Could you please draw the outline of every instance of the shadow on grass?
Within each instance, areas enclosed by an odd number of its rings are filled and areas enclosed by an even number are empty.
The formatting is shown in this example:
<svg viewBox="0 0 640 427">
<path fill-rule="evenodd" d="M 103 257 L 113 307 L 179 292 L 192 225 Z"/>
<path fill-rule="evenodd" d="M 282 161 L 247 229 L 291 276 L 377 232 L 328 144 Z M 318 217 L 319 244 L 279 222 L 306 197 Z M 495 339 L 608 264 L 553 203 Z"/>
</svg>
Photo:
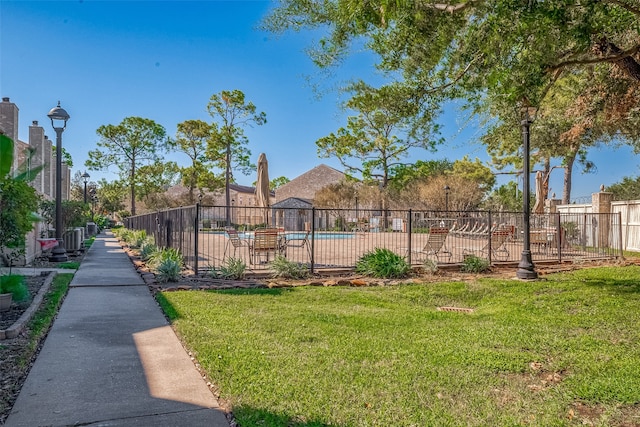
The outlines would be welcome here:
<svg viewBox="0 0 640 427">
<path fill-rule="evenodd" d="M 236 420 L 243 426 L 249 426 L 258 425 L 268 427 L 326 427 L 330 426 L 345 427 L 345 425 L 324 422 L 319 420 L 305 420 L 303 416 L 289 416 L 285 414 L 277 414 L 269 411 L 243 406 L 239 406 L 233 410 Z"/>
<path fill-rule="evenodd" d="M 601 288 L 606 288 L 607 292 L 615 292 L 623 294 L 630 293 L 640 293 L 640 275 L 637 279 L 617 279 L 612 277 L 590 278 L 584 280 L 584 283 L 589 286 L 595 286 Z"/>
<path fill-rule="evenodd" d="M 294 290 L 290 288 L 274 288 L 270 289 L 266 288 L 255 288 L 253 289 L 237 289 L 215 290 L 206 290 L 200 292 L 211 292 L 234 296 L 279 296 Z M 178 313 L 162 292 L 160 292 L 155 295 L 156 300 L 161 307 L 165 315 L 172 321 L 179 319 L 180 317 Z M 197 291 L 188 291 L 192 293 Z"/>
<path fill-rule="evenodd" d="M 277 296 L 294 291 L 292 288 L 262 288 L 242 289 L 238 288 L 236 289 L 212 290 L 208 290 L 205 292 L 213 292 L 222 294 L 226 295 L 237 296 Z"/>
</svg>

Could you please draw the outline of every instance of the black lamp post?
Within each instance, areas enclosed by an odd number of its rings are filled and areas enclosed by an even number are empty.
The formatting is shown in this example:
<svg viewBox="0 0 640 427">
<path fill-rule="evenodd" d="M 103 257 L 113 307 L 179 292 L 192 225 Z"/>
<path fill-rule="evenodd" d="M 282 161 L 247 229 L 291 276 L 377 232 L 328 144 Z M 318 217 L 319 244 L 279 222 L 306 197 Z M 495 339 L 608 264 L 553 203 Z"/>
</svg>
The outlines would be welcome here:
<svg viewBox="0 0 640 427">
<path fill-rule="evenodd" d="M 83 180 L 84 186 L 84 202 L 86 205 L 87 201 L 87 184 L 90 177 L 90 175 L 85 171 L 81 176 Z"/>
<path fill-rule="evenodd" d="M 94 222 L 94 212 L 96 200 L 97 198 L 95 185 L 93 184 L 92 184 L 89 189 L 89 193 L 91 205 L 91 222 Z"/>
<path fill-rule="evenodd" d="M 446 184 L 444 188 L 445 194 L 445 211 L 449 212 L 449 199 L 450 187 L 447 185 Z"/>
<path fill-rule="evenodd" d="M 522 119 L 521 123 L 523 138 L 523 221 L 524 228 L 523 243 L 523 250 L 516 274 L 519 279 L 537 279 L 538 276 L 532 260 L 530 246 L 530 126 L 533 122 L 538 109 L 532 106 L 525 100 L 521 108 Z"/>
<path fill-rule="evenodd" d="M 55 237 L 58 242 L 58 246 L 53 249 L 49 260 L 53 262 L 63 262 L 68 260 L 66 253 L 65 245 L 62 236 L 62 170 L 62 134 L 66 127 L 67 122 L 70 117 L 68 113 L 60 106 L 60 101 L 57 106 L 50 110 L 48 116 L 56 133 L 56 194 L 55 233 Z"/>
</svg>

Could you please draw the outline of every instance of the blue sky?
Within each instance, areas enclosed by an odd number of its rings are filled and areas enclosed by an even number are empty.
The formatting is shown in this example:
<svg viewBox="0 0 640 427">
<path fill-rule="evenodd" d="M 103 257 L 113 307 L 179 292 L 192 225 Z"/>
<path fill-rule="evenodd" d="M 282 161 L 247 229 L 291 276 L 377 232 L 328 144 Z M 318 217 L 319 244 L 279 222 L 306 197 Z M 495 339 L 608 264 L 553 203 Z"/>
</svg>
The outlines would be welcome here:
<svg viewBox="0 0 640 427">
<path fill-rule="evenodd" d="M 45 114 L 59 101 L 71 116 L 62 143 L 73 157 L 74 171 L 83 170 L 88 151 L 96 148 L 96 128 L 106 124 L 117 124 L 125 117 L 138 116 L 152 119 L 164 126 L 169 135 L 175 135 L 176 124 L 189 119 L 212 120 L 205 109 L 210 96 L 223 90 L 239 89 L 267 116 L 268 124 L 246 130 L 254 164 L 262 151 L 268 156 L 271 178 L 285 176 L 291 179 L 322 163 L 341 169 L 336 159 L 318 159 L 315 141 L 345 125 L 346 115 L 340 108 L 340 95 L 334 88 L 341 82 L 358 77 L 380 82 L 367 52 L 356 53 L 329 77 L 315 67 L 305 52 L 318 35 L 307 32 L 276 36 L 256 28 L 272 4 L 264 1 L 201 1 L 185 2 L 157 1 L 21 1 L 1 0 L 0 5 L 0 96 L 9 97 L 20 109 L 20 139 L 28 140 L 28 126 L 37 119 L 51 138 L 55 135 Z M 627 148 L 592 151 L 590 158 L 599 166 L 596 174 L 583 175 L 575 170 L 572 197 L 588 196 L 602 185 L 619 181 L 624 176 L 638 176 L 638 158 Z M 414 152 L 410 160 L 457 159 L 466 154 L 488 160 L 484 148 L 475 142 L 480 131 L 453 108 L 446 111 L 441 121 L 448 142 L 436 152 Z M 551 190 L 560 196 L 562 189 L 562 170 L 555 170 L 552 176 Z M 90 171 L 92 178 L 115 179 L 114 170 Z M 256 177 L 236 174 L 238 183 L 250 186 Z M 184 164 L 187 157 L 173 153 L 165 158 Z M 511 178 L 501 176 L 501 182 Z"/>
</svg>

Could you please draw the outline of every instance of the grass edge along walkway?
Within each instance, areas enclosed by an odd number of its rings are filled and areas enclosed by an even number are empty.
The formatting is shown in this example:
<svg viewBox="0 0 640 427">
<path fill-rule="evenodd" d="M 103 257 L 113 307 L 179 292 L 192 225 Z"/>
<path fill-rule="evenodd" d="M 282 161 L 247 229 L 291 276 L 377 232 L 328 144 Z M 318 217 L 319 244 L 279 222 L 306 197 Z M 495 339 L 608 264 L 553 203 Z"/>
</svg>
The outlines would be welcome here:
<svg viewBox="0 0 640 427">
<path fill-rule="evenodd" d="M 545 280 L 529 282 L 510 280 L 482 279 L 478 281 L 362 288 L 318 287 L 220 291 L 189 291 L 161 293 L 157 297 L 178 332 L 220 392 L 222 398 L 231 404 L 238 423 L 244 427 L 256 425 L 291 426 L 463 425 L 467 426 L 556 425 L 637 425 L 640 421 L 640 328 L 640 266 L 596 268 L 546 276 Z M 439 306 L 473 307 L 474 313 L 436 311 Z"/>
<path fill-rule="evenodd" d="M 69 285 L 73 278 L 73 273 L 58 273 L 54 278 L 50 288 L 37 311 L 29 322 L 26 329 L 27 338 L 19 338 L 26 341 L 20 345 L 21 350 L 16 359 L 11 362 L 16 364 L 15 369 L 20 370 L 23 379 L 26 378 L 32 362 L 36 356 L 40 346 L 47 334 L 59 309 L 69 289 Z M 15 383 L 16 390 L 10 395 L 4 395 L 0 403 L 0 425 L 5 417 L 7 417 L 22 383 Z"/>
</svg>

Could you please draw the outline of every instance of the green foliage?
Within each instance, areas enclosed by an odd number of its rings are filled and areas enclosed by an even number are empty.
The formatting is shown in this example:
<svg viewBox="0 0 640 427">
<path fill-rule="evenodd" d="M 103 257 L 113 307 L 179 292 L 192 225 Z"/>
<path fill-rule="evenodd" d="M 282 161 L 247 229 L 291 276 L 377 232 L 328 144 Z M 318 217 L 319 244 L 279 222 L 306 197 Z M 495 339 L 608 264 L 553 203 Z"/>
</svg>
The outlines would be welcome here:
<svg viewBox="0 0 640 427">
<path fill-rule="evenodd" d="M 478 189 L 484 193 L 489 191 L 495 185 L 496 178 L 489 167 L 484 164 L 477 158 L 472 161 L 465 155 L 463 158 L 454 162 L 451 174 L 457 176 L 467 179 L 478 184 Z"/>
<path fill-rule="evenodd" d="M 485 209 L 497 211 L 517 212 L 522 210 L 523 200 L 523 193 L 519 190 L 516 181 L 511 181 L 500 186 L 490 193 L 487 199 L 483 202 L 482 207 Z"/>
<path fill-rule="evenodd" d="M 108 228 L 110 222 L 109 218 L 103 215 L 94 215 L 93 221 L 97 226 L 99 229 L 103 229 Z"/>
<path fill-rule="evenodd" d="M 5 248 L 21 250 L 25 246 L 25 235 L 33 229 L 33 223 L 38 220 L 34 213 L 37 209 L 39 198 L 34 188 L 28 185 L 28 180 L 35 177 L 36 171 L 26 171 L 14 177 L 10 175 L 14 152 L 14 142 L 4 134 L 0 134 L 0 252 Z"/>
<path fill-rule="evenodd" d="M 66 262 L 62 262 L 57 265 L 57 268 L 64 269 L 73 269 L 77 270 L 79 268 L 80 264 L 80 262 L 76 261 L 68 261 Z"/>
<path fill-rule="evenodd" d="M 640 145 L 640 113 L 637 108 L 640 97 L 636 90 L 640 77 L 640 63 L 637 56 L 639 42 L 637 24 L 640 14 L 637 2 L 564 0 L 558 1 L 496 1 L 425 2 L 403 1 L 361 2 L 350 0 L 311 2 L 304 0 L 286 0 L 279 3 L 265 19 L 264 26 L 273 32 L 311 30 L 320 40 L 309 52 L 319 68 L 337 66 L 351 53 L 360 54 L 364 48 L 374 54 L 375 66 L 383 72 L 389 83 L 382 87 L 394 92 L 396 101 L 408 100 L 415 105 L 428 104 L 427 109 L 434 111 L 454 101 L 471 116 L 480 115 L 480 125 L 488 134 L 481 137 L 499 168 L 512 164 L 515 171 L 522 170 L 519 106 L 526 102 L 541 108 L 532 130 L 533 164 L 558 158 L 565 169 L 564 204 L 569 200 L 572 166 L 576 160 L 587 170 L 593 170 L 593 163 L 587 159 L 588 148 L 601 143 L 626 141 L 638 149 Z M 348 138 L 342 138 L 338 146 L 349 146 Z M 427 117 L 426 121 L 434 123 L 436 116 Z"/>
<path fill-rule="evenodd" d="M 172 261 L 176 263 L 181 266 L 183 261 L 182 256 L 178 250 L 173 248 L 164 248 L 156 251 L 150 256 L 149 260 L 149 264 L 154 268 L 161 264 L 162 262 L 167 261 Z"/>
<path fill-rule="evenodd" d="M 165 162 L 157 159 L 154 163 L 141 166 L 138 169 L 138 178 L 136 184 L 136 196 L 140 200 L 144 200 L 145 204 L 148 209 L 155 210 L 168 207 L 165 194 L 167 188 L 171 187 L 179 182 L 180 169 L 176 163 L 172 161 Z"/>
<path fill-rule="evenodd" d="M 353 85 L 350 89 L 353 95 L 346 106 L 357 114 L 348 118 L 346 126 L 331 134 L 316 141 L 319 157 L 336 157 L 349 173 L 361 173 L 364 179 L 380 182 L 385 189 L 392 180 L 393 168 L 414 149 L 434 150 L 438 141 L 432 137 L 437 131 L 437 127 L 432 126 L 431 118 L 437 111 L 415 103 L 407 98 L 401 88 L 392 85 L 377 89 L 360 82 Z"/>
<path fill-rule="evenodd" d="M 176 138 L 168 143 L 172 148 L 187 155 L 191 161 L 191 166 L 181 167 L 182 184 L 189 189 L 187 202 L 190 204 L 196 204 L 196 190 L 200 193 L 207 188 L 211 190 L 221 187 L 223 185 L 220 177 L 215 175 L 212 171 L 212 161 L 206 157 L 207 143 L 214 133 L 215 127 L 201 120 L 188 120 L 177 124 Z"/>
<path fill-rule="evenodd" d="M 133 230 L 129 235 L 129 240 L 128 242 L 130 247 L 138 249 L 141 248 L 141 247 L 147 238 L 147 235 L 145 230 Z"/>
<path fill-rule="evenodd" d="M 377 248 L 372 251 L 364 254 L 356 263 L 356 272 L 372 277 L 381 278 L 402 278 L 407 276 L 411 270 L 411 268 L 404 258 L 389 249 L 381 248 Z"/>
<path fill-rule="evenodd" d="M 158 251 L 158 247 L 155 244 L 152 237 L 147 237 L 141 245 L 140 250 L 140 256 L 143 261 L 147 261 L 152 258 L 153 255 Z"/>
<path fill-rule="evenodd" d="M 284 176 L 280 176 L 271 180 L 270 183 L 269 188 L 273 190 L 275 190 L 291 181 L 290 180 L 290 179 Z"/>
<path fill-rule="evenodd" d="M 174 282 L 179 280 L 182 269 L 183 260 L 179 250 L 172 248 L 163 248 L 165 249 L 158 250 L 151 255 L 148 263 L 155 274 L 158 281 L 163 282 Z"/>
<path fill-rule="evenodd" d="M 434 160 L 425 161 L 419 160 L 412 164 L 403 164 L 392 167 L 392 173 L 394 178 L 390 186 L 394 191 L 400 191 L 404 189 L 413 181 L 427 179 L 439 175 L 443 175 L 447 172 L 453 170 L 453 162 L 446 159 Z"/>
<path fill-rule="evenodd" d="M 14 301 L 19 302 L 23 301 L 29 298 L 29 294 L 28 289 L 25 282 L 24 276 L 18 275 L 13 275 L 0 275 L 0 294 L 11 293 Z"/>
<path fill-rule="evenodd" d="M 124 210 L 125 206 L 123 202 L 127 196 L 127 188 L 125 182 L 118 180 L 108 182 L 104 179 L 99 181 L 97 189 L 97 198 L 98 196 L 100 206 L 108 212 L 119 212 Z"/>
<path fill-rule="evenodd" d="M 139 167 L 155 163 L 160 159 L 159 152 L 163 149 L 166 142 L 166 132 L 164 128 L 152 120 L 138 117 L 126 117 L 119 125 L 104 125 L 99 127 L 96 132 L 100 136 L 100 140 L 97 144 L 98 148 L 89 152 L 89 158 L 85 164 L 90 170 L 101 170 L 113 165 L 119 168 L 123 183 L 129 188 L 131 196 L 131 213 L 135 216 L 136 187 L 140 184 Z"/>
<path fill-rule="evenodd" d="M 208 112 L 215 121 L 212 125 L 211 136 L 208 141 L 206 152 L 206 157 L 216 166 L 224 171 L 225 186 L 227 189 L 233 178 L 231 172 L 232 168 L 248 175 L 255 170 L 255 166 L 251 164 L 250 159 L 251 152 L 248 148 L 248 140 L 244 133 L 244 127 L 254 125 L 262 125 L 266 123 L 266 115 L 263 111 L 258 113 L 255 104 L 245 101 L 245 95 L 241 90 L 222 91 L 218 94 L 212 95 L 207 106 Z"/>
<path fill-rule="evenodd" d="M 431 274 L 435 274 L 438 270 L 438 266 L 437 262 L 431 259 L 427 258 L 423 261 L 422 266 L 422 268 L 425 273 Z"/>
<path fill-rule="evenodd" d="M 474 255 L 469 255 L 464 258 L 461 268 L 461 272 L 476 273 L 480 273 L 485 272 L 490 270 L 490 265 L 488 260 Z"/>
<path fill-rule="evenodd" d="M 170 282 L 176 282 L 179 280 L 181 271 L 181 263 L 176 261 L 172 259 L 164 259 L 159 262 L 154 268 L 154 272 L 158 281 L 163 283 Z"/>
<path fill-rule="evenodd" d="M 227 258 L 224 263 L 219 268 L 211 267 L 209 271 L 209 275 L 214 278 L 218 278 L 228 280 L 240 280 L 244 277 L 246 270 L 247 266 L 242 259 L 234 258 Z"/>
<path fill-rule="evenodd" d="M 303 279 L 308 277 L 310 273 L 307 264 L 297 263 L 289 260 L 283 256 L 279 255 L 269 264 L 274 273 L 274 277 L 293 279 Z"/>
<path fill-rule="evenodd" d="M 63 200 L 61 203 L 62 217 L 62 224 L 63 230 L 72 227 L 80 227 L 85 225 L 90 215 L 89 206 L 84 204 L 82 201 L 68 200 Z M 41 200 L 39 207 L 40 213 L 45 222 L 51 227 L 54 227 L 56 203 L 55 200 Z"/>
<path fill-rule="evenodd" d="M 617 201 L 636 200 L 640 199 L 640 177 L 623 177 L 622 181 L 613 184 L 608 187 L 606 191 L 613 193 L 613 198 Z"/>
</svg>

